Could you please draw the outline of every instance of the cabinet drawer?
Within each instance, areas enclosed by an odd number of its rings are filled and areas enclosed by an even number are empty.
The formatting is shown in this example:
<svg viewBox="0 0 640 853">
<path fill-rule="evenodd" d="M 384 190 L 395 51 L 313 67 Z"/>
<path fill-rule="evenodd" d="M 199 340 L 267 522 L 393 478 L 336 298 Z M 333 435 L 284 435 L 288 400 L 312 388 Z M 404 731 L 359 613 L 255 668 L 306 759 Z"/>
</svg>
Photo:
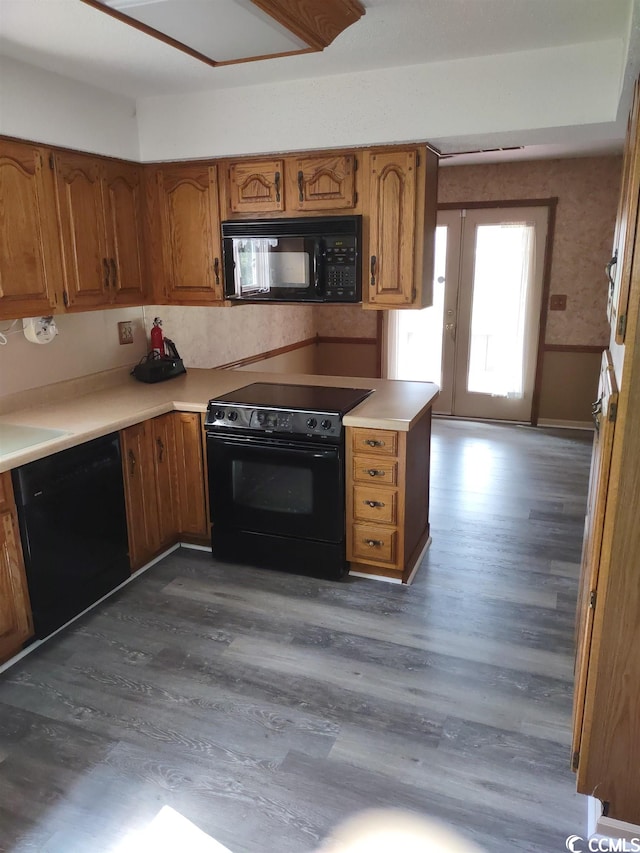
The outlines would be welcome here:
<svg viewBox="0 0 640 853">
<path fill-rule="evenodd" d="M 389 485 L 397 485 L 397 474 L 398 466 L 396 460 L 389 460 L 371 457 L 371 458 L 357 456 L 353 458 L 353 478 L 354 482 L 363 483 L 379 483 Z"/>
<path fill-rule="evenodd" d="M 353 514 L 355 521 L 376 522 L 395 525 L 397 521 L 397 491 L 389 489 L 377 489 L 372 486 L 354 486 L 353 493 Z"/>
<path fill-rule="evenodd" d="M 393 456 L 397 455 L 398 435 L 395 431 L 373 429 L 353 428 L 352 441 L 352 449 L 354 453 L 380 454 L 382 455 Z"/>
<path fill-rule="evenodd" d="M 352 548 L 354 561 L 361 560 L 377 563 L 383 562 L 391 564 L 396 564 L 397 542 L 397 531 L 372 525 L 353 524 Z"/>
</svg>

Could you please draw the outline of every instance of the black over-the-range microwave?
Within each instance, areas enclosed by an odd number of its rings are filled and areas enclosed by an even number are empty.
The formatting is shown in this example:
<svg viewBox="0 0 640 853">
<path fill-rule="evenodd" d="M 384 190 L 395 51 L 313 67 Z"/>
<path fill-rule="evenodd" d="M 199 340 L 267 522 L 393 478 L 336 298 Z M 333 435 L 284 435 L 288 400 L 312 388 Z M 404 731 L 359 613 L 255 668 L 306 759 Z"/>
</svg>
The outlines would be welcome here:
<svg viewBox="0 0 640 853">
<path fill-rule="evenodd" d="M 304 217 L 289 219 L 226 221 L 222 223 L 225 296 L 229 300 L 296 302 L 322 302 L 355 303 L 361 301 L 361 216 L 352 215 L 332 217 Z"/>
</svg>

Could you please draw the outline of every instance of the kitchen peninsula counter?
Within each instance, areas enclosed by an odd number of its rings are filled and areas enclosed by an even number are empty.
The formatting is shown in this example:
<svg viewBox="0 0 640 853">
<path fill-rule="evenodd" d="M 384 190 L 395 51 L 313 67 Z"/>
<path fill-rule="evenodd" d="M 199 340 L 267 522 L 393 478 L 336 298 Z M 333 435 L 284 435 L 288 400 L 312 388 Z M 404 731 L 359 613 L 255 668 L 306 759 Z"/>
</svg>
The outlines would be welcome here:
<svg viewBox="0 0 640 853">
<path fill-rule="evenodd" d="M 255 382 L 266 382 L 374 389 L 374 393 L 349 412 L 343 419 L 345 426 L 409 432 L 438 397 L 438 387 L 432 383 L 352 377 L 272 373 L 260 371 L 217 369 L 189 369 L 187 374 L 164 382 L 152 384 L 140 383 L 126 373 L 115 385 L 71 397 L 70 392 L 75 386 L 73 380 L 56 386 L 60 394 L 43 402 L 36 389 L 32 398 L 40 402 L 36 405 L 24 406 L 0 414 L 0 473 L 101 436 L 171 411 L 205 412 L 209 399 Z M 56 430 L 64 434 L 8 453 L 2 446 L 2 425 L 7 425 Z"/>
</svg>

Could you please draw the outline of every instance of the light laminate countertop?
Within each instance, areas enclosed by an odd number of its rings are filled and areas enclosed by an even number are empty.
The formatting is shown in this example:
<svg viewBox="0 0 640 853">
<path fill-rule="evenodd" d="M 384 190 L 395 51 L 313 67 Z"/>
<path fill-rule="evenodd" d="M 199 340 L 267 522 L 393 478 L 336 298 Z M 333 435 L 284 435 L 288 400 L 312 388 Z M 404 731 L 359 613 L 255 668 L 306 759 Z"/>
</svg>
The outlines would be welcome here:
<svg viewBox="0 0 640 853">
<path fill-rule="evenodd" d="M 53 399 L 44 404 L 7 412 L 0 417 L 0 473 L 92 439 L 173 410 L 205 412 L 209 399 L 255 382 L 266 382 L 374 389 L 374 393 L 344 416 L 344 425 L 408 431 L 439 394 L 439 388 L 433 383 L 351 377 L 272 373 L 261 371 L 215 369 L 189 369 L 187 374 L 161 383 L 145 384 L 125 375 L 120 384 L 71 398 Z M 32 443 L 20 448 L 21 438 Z M 49 437 L 45 430 L 58 431 Z M 25 428 L 18 433 L 16 427 Z"/>
</svg>

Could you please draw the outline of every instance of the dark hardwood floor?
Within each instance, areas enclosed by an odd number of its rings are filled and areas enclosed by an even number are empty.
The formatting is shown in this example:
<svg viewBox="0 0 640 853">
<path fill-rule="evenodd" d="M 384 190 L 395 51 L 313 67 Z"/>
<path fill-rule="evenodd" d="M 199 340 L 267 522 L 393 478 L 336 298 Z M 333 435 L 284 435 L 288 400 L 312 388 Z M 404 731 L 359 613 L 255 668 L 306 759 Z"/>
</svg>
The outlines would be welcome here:
<svg viewBox="0 0 640 853">
<path fill-rule="evenodd" d="M 411 588 L 355 577 L 339 583 L 215 563 L 207 552 L 179 550 L 0 676 L 0 850 L 15 853 L 115 853 L 120 842 L 168 804 L 236 853 L 307 853 L 344 817 L 372 805 L 400 807 L 441 819 L 488 851 L 562 851 L 568 834 L 586 834 L 586 800 L 574 793 L 574 777 L 569 768 L 574 616 L 591 447 L 590 433 L 444 420 L 434 421 L 431 509 L 433 543 Z"/>
</svg>

